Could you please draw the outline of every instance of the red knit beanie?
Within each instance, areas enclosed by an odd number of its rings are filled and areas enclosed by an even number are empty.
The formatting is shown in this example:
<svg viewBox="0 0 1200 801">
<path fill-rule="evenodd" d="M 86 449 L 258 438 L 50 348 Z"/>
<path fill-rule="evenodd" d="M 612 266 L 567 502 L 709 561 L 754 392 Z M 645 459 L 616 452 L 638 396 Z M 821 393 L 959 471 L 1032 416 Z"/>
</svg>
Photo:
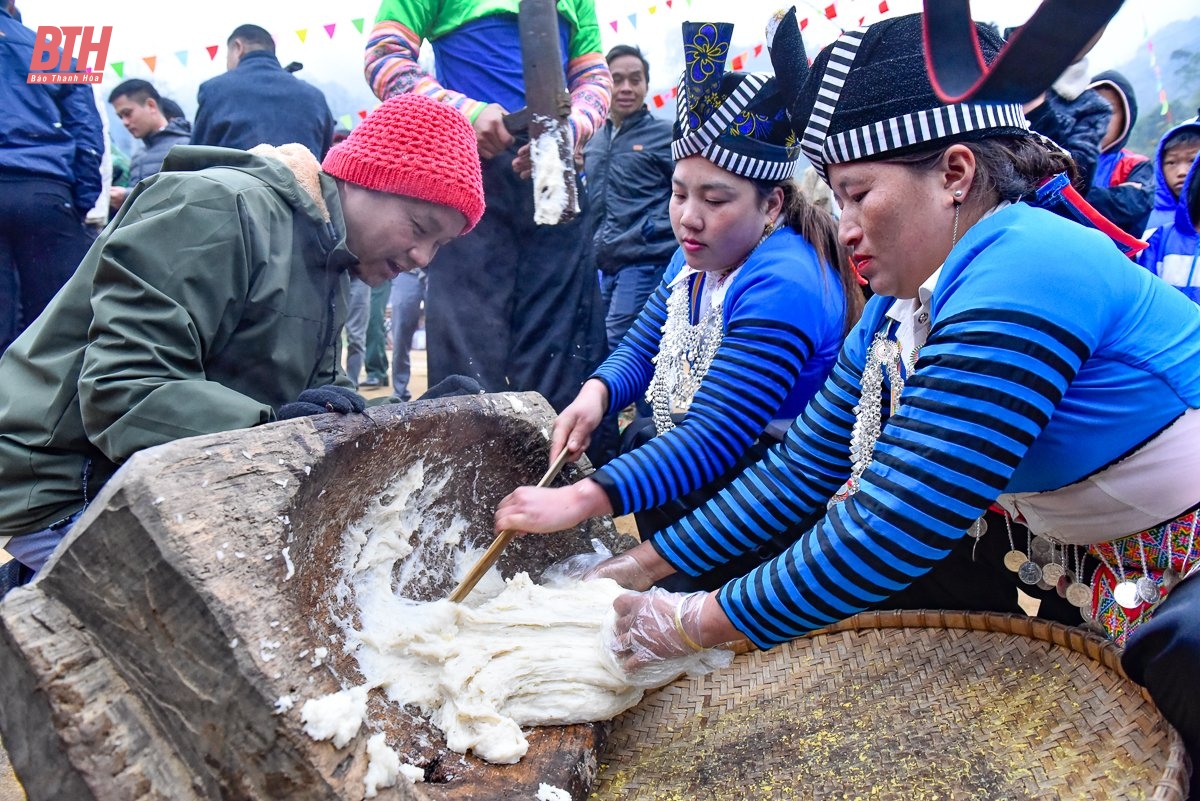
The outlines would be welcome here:
<svg viewBox="0 0 1200 801">
<path fill-rule="evenodd" d="M 464 232 L 471 230 L 482 216 L 485 206 L 480 163 L 474 130 L 465 115 L 451 107 L 422 95 L 402 94 L 388 99 L 355 128 L 346 139 L 329 150 L 322 164 L 323 170 L 330 175 L 370 189 L 411 197 L 450 207 L 462 213 L 468 222 Z"/>
</svg>

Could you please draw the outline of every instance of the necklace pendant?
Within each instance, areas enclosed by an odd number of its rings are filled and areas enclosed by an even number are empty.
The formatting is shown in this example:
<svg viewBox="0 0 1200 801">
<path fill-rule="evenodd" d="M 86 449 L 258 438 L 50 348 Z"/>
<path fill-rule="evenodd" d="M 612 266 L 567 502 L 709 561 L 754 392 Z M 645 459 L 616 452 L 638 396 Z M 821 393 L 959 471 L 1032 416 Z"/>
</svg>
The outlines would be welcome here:
<svg viewBox="0 0 1200 801">
<path fill-rule="evenodd" d="M 1164 572 L 1162 578 L 1162 590 L 1169 592 L 1181 579 L 1180 574 L 1172 568 L 1167 568 Z"/>
<path fill-rule="evenodd" d="M 1077 581 L 1068 586 L 1066 593 L 1067 601 L 1078 608 L 1091 607 L 1092 592 L 1089 586 Z"/>
<path fill-rule="evenodd" d="M 971 537 L 977 540 L 983 537 L 987 532 L 988 528 L 986 520 L 981 517 L 974 521 L 968 528 L 966 533 Z"/>
<path fill-rule="evenodd" d="M 1010 572 L 1019 572 L 1023 564 L 1028 561 L 1025 553 L 1016 549 L 1008 551 L 1003 558 L 1003 564 Z"/>
<path fill-rule="evenodd" d="M 1035 561 L 1027 560 L 1021 564 L 1018 570 L 1018 577 L 1025 585 L 1036 585 L 1042 579 L 1042 570 Z"/>
<path fill-rule="evenodd" d="M 1141 604 L 1136 583 L 1131 581 L 1122 581 L 1115 585 L 1112 591 L 1113 597 L 1117 604 L 1126 609 L 1135 609 Z"/>
<path fill-rule="evenodd" d="M 1162 598 L 1162 592 L 1156 583 L 1150 578 L 1145 576 L 1138 579 L 1135 584 L 1138 596 L 1144 603 L 1152 605 L 1158 603 Z"/>
<path fill-rule="evenodd" d="M 1057 585 L 1060 579 L 1064 577 L 1066 572 L 1062 565 L 1054 562 L 1050 562 L 1042 567 L 1042 572 L 1043 578 L 1049 585 Z"/>
</svg>

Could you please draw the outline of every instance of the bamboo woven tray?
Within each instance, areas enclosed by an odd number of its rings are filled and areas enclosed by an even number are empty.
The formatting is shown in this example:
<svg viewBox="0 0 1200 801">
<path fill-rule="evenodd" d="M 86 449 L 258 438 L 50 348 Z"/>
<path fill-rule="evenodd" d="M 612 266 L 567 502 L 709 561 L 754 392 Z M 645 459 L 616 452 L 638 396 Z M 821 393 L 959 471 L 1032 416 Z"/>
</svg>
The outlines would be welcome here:
<svg viewBox="0 0 1200 801">
<path fill-rule="evenodd" d="M 1062 799 L 1184 801 L 1189 764 L 1180 739 L 1144 693 L 1121 671 L 1118 649 L 1096 635 L 1056 623 L 1012 615 L 909 611 L 866 613 L 773 650 L 741 653 L 729 668 L 698 678 L 685 677 L 648 695 L 638 706 L 618 717 L 600 755 L 600 771 L 592 798 L 607 801 L 731 801 L 735 799 L 870 799 L 874 801 Z"/>
</svg>

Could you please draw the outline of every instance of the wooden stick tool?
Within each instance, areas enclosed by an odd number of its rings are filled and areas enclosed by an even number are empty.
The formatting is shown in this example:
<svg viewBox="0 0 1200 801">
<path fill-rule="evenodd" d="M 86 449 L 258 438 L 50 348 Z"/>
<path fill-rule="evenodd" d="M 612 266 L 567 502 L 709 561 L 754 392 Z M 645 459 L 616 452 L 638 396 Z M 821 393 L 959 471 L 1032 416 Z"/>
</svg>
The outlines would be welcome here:
<svg viewBox="0 0 1200 801">
<path fill-rule="evenodd" d="M 490 567 L 496 562 L 501 553 L 517 532 L 513 530 L 503 530 L 495 539 L 450 595 L 449 600 L 453 602 L 461 602 L 467 597 Z M 559 473 L 566 463 L 569 450 L 565 445 L 537 485 L 539 487 L 546 487 Z"/>
</svg>

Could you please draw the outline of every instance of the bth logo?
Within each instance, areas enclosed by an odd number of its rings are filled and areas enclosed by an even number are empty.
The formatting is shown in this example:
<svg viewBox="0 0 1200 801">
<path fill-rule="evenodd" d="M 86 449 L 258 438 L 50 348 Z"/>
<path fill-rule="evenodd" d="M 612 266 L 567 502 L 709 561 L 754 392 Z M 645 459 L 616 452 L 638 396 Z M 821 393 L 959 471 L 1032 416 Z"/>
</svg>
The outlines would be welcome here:
<svg viewBox="0 0 1200 801">
<path fill-rule="evenodd" d="M 39 26 L 36 33 L 37 39 L 29 67 L 30 73 L 26 83 L 101 83 L 106 62 L 112 27 L 102 26 L 98 40 L 93 26 L 59 28 L 52 26 Z M 79 51 L 75 62 L 76 70 L 70 69 L 77 39 L 79 43 Z M 87 67 L 88 59 L 94 55 L 93 67 Z"/>
</svg>

